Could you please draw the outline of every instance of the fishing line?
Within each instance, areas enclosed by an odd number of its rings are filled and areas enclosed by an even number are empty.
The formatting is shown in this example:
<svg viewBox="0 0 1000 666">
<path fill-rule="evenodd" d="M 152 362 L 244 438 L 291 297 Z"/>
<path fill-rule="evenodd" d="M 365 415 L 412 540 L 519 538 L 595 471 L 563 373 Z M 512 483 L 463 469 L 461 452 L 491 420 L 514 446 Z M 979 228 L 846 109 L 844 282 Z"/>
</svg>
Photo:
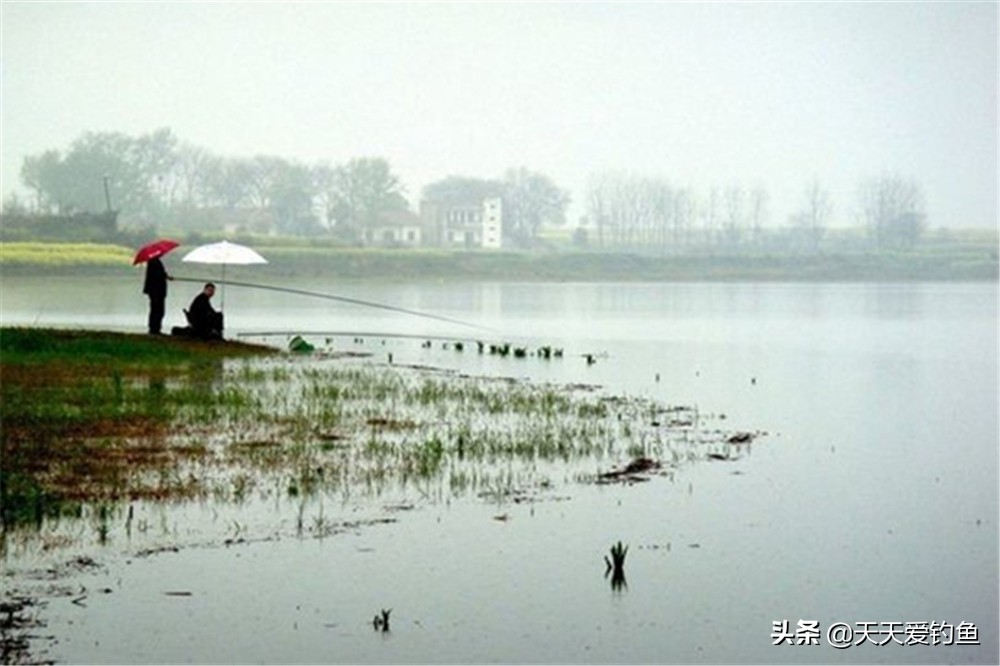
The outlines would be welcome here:
<svg viewBox="0 0 1000 666">
<path fill-rule="evenodd" d="M 324 337 L 344 337 L 378 339 L 382 338 L 391 339 L 399 338 L 404 339 L 450 341 L 463 340 L 458 336 L 448 336 L 436 334 L 427 335 L 421 334 L 382 332 L 384 331 L 325 331 L 311 330 L 307 331 L 301 330 L 270 330 L 268 331 L 245 331 L 237 333 L 237 337 L 274 337 L 299 335 L 303 336 Z"/>
<path fill-rule="evenodd" d="M 205 280 L 193 278 L 173 277 L 175 281 L 203 283 L 210 282 L 231 286 L 267 290 L 337 301 L 412 315 L 441 321 L 482 330 L 492 330 L 482 326 L 442 316 L 359 299 L 318 292 L 270 285 L 221 280 Z"/>
</svg>

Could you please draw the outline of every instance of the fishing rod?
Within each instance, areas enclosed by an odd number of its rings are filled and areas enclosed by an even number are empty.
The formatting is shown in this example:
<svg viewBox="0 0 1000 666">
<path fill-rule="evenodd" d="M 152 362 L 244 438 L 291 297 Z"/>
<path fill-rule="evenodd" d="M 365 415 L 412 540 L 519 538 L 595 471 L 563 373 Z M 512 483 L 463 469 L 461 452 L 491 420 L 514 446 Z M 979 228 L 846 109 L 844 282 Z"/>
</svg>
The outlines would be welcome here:
<svg viewBox="0 0 1000 666">
<path fill-rule="evenodd" d="M 464 340 L 459 336 L 450 336 L 435 334 L 430 335 L 407 333 L 397 333 L 377 331 L 328 331 L 278 330 L 268 331 L 242 331 L 237 333 L 237 337 L 274 337 L 298 335 L 302 336 L 325 337 L 343 337 L 379 339 L 383 338 L 390 339 L 404 339 L 429 340 L 447 341 Z"/>
<path fill-rule="evenodd" d="M 173 277 L 175 281 L 202 283 L 211 282 L 224 285 L 274 291 L 343 302 L 363 306 L 370 307 L 422 317 L 487 331 L 491 329 L 478 325 L 442 316 L 354 298 L 306 290 L 234 281 L 219 280 L 215 281 L 181 277 Z"/>
</svg>

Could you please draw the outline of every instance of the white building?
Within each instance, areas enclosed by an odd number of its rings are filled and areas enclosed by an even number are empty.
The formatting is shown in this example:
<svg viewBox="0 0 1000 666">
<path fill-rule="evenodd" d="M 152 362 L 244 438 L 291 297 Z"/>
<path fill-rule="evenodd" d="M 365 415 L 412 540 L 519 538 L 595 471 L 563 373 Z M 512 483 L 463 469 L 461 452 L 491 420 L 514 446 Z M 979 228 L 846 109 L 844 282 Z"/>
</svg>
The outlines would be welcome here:
<svg viewBox="0 0 1000 666">
<path fill-rule="evenodd" d="M 458 203 L 446 203 L 431 201 L 421 202 L 421 216 L 425 230 L 424 239 L 427 243 L 443 247 L 476 249 L 500 249 L 502 245 L 502 224 L 503 220 L 502 199 L 498 197 L 492 197 L 483 200 Z"/>
<path fill-rule="evenodd" d="M 485 249 L 500 249 L 502 245 L 502 199 L 498 197 L 484 199 L 483 205 L 482 225 L 482 247 Z"/>
</svg>

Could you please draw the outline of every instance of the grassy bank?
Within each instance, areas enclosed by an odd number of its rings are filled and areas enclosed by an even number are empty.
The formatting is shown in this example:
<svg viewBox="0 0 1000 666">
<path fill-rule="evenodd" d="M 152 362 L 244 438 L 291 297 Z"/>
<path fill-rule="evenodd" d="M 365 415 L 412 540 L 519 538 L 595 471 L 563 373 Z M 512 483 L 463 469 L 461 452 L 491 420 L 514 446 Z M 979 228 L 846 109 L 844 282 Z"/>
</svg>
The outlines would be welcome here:
<svg viewBox="0 0 1000 666">
<path fill-rule="evenodd" d="M 273 354 L 270 349 L 252 345 L 200 341 L 105 332 L 19 328 L 1 328 L 0 333 L 0 399 L 3 427 L 0 436 L 0 503 L 3 526 L 35 522 L 81 508 L 77 501 L 107 496 L 109 488 L 126 488 L 130 477 L 189 456 L 192 452 L 178 447 L 145 445 L 122 447 L 121 442 L 130 437 L 152 442 L 163 439 L 172 421 L 185 409 L 211 407 L 219 402 L 210 389 L 211 379 L 225 359 Z M 196 388 L 183 390 L 170 390 L 179 381 Z"/>
<path fill-rule="evenodd" d="M 762 253 L 666 255 L 569 250 L 542 253 L 510 251 L 495 252 L 412 249 L 346 248 L 281 244 L 272 238 L 253 244 L 270 262 L 253 268 L 255 279 L 313 276 L 344 280 L 391 280 L 588 281 L 879 281 L 998 280 L 997 248 L 984 237 L 969 241 L 929 244 L 907 252 L 870 252 L 857 250 L 822 254 L 766 254 Z M 0 243 L 0 269 L 6 275 L 133 275 L 141 269 L 131 266 L 132 250 L 115 246 L 68 244 Z M 174 272 L 193 272 L 198 266 L 179 263 L 185 251 L 183 246 L 166 260 Z"/>
</svg>

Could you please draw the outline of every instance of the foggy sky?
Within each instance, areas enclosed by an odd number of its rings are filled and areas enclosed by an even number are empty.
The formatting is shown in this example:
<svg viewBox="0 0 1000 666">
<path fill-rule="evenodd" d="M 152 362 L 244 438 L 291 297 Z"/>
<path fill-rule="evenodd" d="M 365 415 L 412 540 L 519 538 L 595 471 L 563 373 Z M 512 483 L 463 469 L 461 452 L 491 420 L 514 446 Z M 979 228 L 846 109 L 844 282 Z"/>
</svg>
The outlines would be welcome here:
<svg viewBox="0 0 1000 666">
<path fill-rule="evenodd" d="M 18 176 L 24 157 L 52 149 L 64 151 L 85 131 L 116 131 L 135 136 L 168 126 L 178 138 L 228 158 L 268 154 L 312 164 L 372 155 L 388 159 L 415 204 L 422 186 L 451 174 L 491 178 L 516 165 L 545 173 L 575 198 L 569 219 L 581 216 L 588 174 L 609 171 L 654 176 L 704 192 L 710 186 L 766 187 L 771 196 L 769 226 L 781 225 L 803 202 L 803 189 L 814 175 L 834 195 L 834 225 L 855 224 L 857 187 L 862 179 L 888 172 L 918 181 L 925 193 L 930 226 L 997 226 L 998 3 L 408 3 L 21 3 L 3 1 L 2 18 L 2 195 L 23 190 Z"/>
</svg>

